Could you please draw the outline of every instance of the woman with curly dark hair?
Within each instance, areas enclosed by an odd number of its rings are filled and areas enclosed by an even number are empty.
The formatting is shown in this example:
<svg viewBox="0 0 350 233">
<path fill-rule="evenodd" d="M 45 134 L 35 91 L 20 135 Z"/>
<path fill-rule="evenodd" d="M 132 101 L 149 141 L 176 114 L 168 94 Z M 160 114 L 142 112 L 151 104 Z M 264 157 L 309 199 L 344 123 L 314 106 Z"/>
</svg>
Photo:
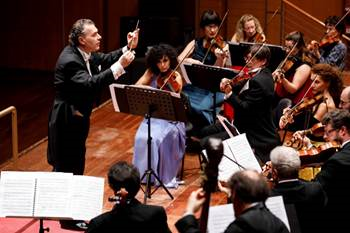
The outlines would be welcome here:
<svg viewBox="0 0 350 233">
<path fill-rule="evenodd" d="M 177 188 L 178 184 L 176 177 L 178 171 L 181 164 L 182 158 L 185 152 L 185 126 L 183 122 L 177 122 L 154 118 L 151 118 L 151 125 L 152 138 L 151 149 L 151 164 L 152 168 L 167 188 Z M 177 72 L 172 72 L 177 65 L 177 55 L 175 49 L 169 45 L 165 44 L 161 44 L 152 47 L 146 54 L 146 63 L 148 67 L 142 77 L 137 81 L 136 85 L 145 85 L 157 88 L 165 89 L 170 91 L 179 93 L 182 88 L 182 76 Z M 147 160 L 148 120 L 144 119 L 137 131 L 135 138 L 133 163 L 139 170 L 142 175 L 147 169 Z M 165 81 L 171 73 L 174 76 L 170 82 Z"/>
</svg>

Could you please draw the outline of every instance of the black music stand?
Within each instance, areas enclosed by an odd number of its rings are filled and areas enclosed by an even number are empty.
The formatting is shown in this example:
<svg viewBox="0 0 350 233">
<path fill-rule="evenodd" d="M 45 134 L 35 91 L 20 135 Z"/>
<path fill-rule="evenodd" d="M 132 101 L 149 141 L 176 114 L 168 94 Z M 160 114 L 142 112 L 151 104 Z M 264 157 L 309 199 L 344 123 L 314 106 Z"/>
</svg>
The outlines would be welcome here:
<svg viewBox="0 0 350 233">
<path fill-rule="evenodd" d="M 233 42 L 229 42 L 228 41 L 232 67 L 233 66 L 242 66 L 242 67 L 246 64 L 245 57 L 249 51 L 250 46 L 257 44 L 255 43 L 245 42 L 237 43 Z M 272 71 L 274 71 L 285 57 L 286 53 L 282 46 L 275 45 L 269 44 L 264 44 L 264 46 L 266 46 L 270 49 L 271 55 L 271 57 L 269 63 L 267 67 L 268 68 Z"/>
<path fill-rule="evenodd" d="M 143 180 L 146 176 L 146 186 L 144 192 L 144 203 L 147 203 L 147 198 L 151 198 L 151 195 L 161 186 L 167 193 L 172 200 L 174 198 L 154 171 L 151 165 L 151 143 L 152 139 L 151 134 L 151 117 L 173 121 L 179 121 L 186 122 L 186 115 L 183 103 L 180 97 L 180 95 L 166 91 L 156 89 L 148 87 L 122 85 L 112 84 L 110 88 L 114 105 L 118 106 L 120 112 L 121 112 L 144 116 L 147 120 L 148 126 L 147 153 L 147 169 L 140 179 Z M 156 187 L 151 193 L 151 178 L 152 174 L 158 182 L 160 186 Z"/>
<path fill-rule="evenodd" d="M 213 96 L 213 107 L 212 111 L 213 115 L 213 123 L 216 119 L 216 92 L 221 92 L 220 87 L 220 83 L 223 78 L 231 78 L 236 77 L 239 71 L 227 68 L 217 67 L 219 66 L 214 66 L 199 64 L 189 64 L 183 63 L 180 67 L 185 80 L 193 85 L 206 90 L 212 92 Z"/>
</svg>

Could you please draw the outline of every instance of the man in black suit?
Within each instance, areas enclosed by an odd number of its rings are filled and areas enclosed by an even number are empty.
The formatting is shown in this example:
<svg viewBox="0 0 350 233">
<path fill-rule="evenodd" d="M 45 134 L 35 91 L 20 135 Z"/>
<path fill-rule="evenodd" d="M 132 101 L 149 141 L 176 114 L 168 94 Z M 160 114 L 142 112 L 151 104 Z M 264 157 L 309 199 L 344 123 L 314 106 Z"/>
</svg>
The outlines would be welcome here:
<svg viewBox="0 0 350 233">
<path fill-rule="evenodd" d="M 311 232 L 316 230 L 319 224 L 320 211 L 324 208 L 327 199 L 324 191 L 319 183 L 315 182 L 305 182 L 298 179 L 298 174 L 301 164 L 299 156 L 294 148 L 283 146 L 278 146 L 272 150 L 270 154 L 272 178 L 275 183 L 274 187 L 271 192 L 272 196 L 282 195 L 285 204 L 294 204 L 296 211 L 301 232 Z"/>
<path fill-rule="evenodd" d="M 324 230 L 335 232 L 349 232 L 349 224 L 350 216 L 349 218 L 350 200 L 350 142 L 350 114 L 348 110 L 335 110 L 326 114 L 323 119 L 322 122 L 325 127 L 324 137 L 326 141 L 338 141 L 341 145 L 341 149 L 328 159 L 323 165 L 320 173 L 318 173 L 315 179 L 317 181 L 321 184 L 328 197 L 328 202 L 325 208 L 324 214 L 324 218 L 322 222 L 324 226 Z"/>
<path fill-rule="evenodd" d="M 53 170 L 57 172 L 70 172 L 76 175 L 81 175 L 84 173 L 86 148 L 85 145 L 89 130 L 90 124 L 90 117 L 97 93 L 103 88 L 114 82 L 120 76 L 125 73 L 124 68 L 128 66 L 134 59 L 134 55 L 130 50 L 136 47 L 138 42 L 138 30 L 127 35 L 129 49 L 125 46 L 124 48 L 105 54 L 96 52 L 100 49 L 101 36 L 99 34 L 94 22 L 89 19 L 79 19 L 74 23 L 69 36 L 69 45 L 64 48 L 59 57 L 56 64 L 54 84 L 55 88 L 55 99 L 49 116 L 48 137 L 48 151 L 47 155 L 48 163 L 53 166 Z M 62 228 L 75 228 L 75 221 L 61 221 Z"/>
<path fill-rule="evenodd" d="M 233 85 L 230 79 L 225 78 L 221 80 L 220 88 L 225 94 L 225 100 L 232 105 L 235 111 L 234 124 L 240 133 L 246 133 L 249 142 L 259 160 L 263 163 L 269 160 L 269 154 L 272 149 L 281 143 L 276 128 L 273 122 L 272 113 L 272 99 L 274 95 L 274 82 L 270 70 L 266 68 L 269 62 L 271 54 L 269 48 L 263 45 L 254 45 L 250 48 L 250 52 L 247 57 L 248 62 L 247 67 L 252 78 Z M 200 137 L 207 136 L 201 140 L 201 144 L 204 145 L 208 137 L 218 137 L 224 139 L 228 138 L 227 134 L 219 124 L 204 128 L 200 133 Z"/>
<path fill-rule="evenodd" d="M 270 212 L 266 207 L 264 203 L 269 194 L 269 188 L 265 179 L 262 175 L 255 171 L 251 170 L 244 170 L 235 173 L 229 180 L 228 185 L 236 219 L 226 228 L 225 233 L 243 232 L 252 233 L 256 232 L 263 233 L 282 233 L 289 232 L 287 228 L 282 221 Z M 177 221 L 175 225 L 180 233 L 195 233 L 200 232 L 197 221 L 194 216 L 194 213 L 199 210 L 205 199 L 202 188 L 191 193 L 188 201 L 185 215 L 181 219 Z"/>
<path fill-rule="evenodd" d="M 102 214 L 92 219 L 89 224 L 86 233 L 104 233 L 121 232 L 132 233 L 136 232 L 155 233 L 170 233 L 167 223 L 167 218 L 166 213 L 163 207 L 159 206 L 145 205 L 139 202 L 135 197 L 140 188 L 140 174 L 136 167 L 123 161 L 115 163 L 109 170 L 108 175 L 108 182 L 111 188 L 113 189 L 117 203 L 111 211 Z"/>
</svg>

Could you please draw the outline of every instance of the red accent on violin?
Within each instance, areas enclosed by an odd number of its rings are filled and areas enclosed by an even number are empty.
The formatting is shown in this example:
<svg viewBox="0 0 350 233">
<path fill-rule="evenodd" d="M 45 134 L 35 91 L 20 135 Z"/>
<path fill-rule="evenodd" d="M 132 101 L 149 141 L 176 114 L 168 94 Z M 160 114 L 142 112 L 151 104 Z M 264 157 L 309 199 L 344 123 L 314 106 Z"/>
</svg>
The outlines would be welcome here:
<svg viewBox="0 0 350 233">
<path fill-rule="evenodd" d="M 176 78 L 178 73 L 176 71 L 172 71 L 170 68 L 165 74 L 163 74 L 157 78 L 157 85 L 159 89 L 163 89 L 165 88 L 170 91 L 178 93 L 181 89 L 181 85 L 177 82 Z"/>
</svg>

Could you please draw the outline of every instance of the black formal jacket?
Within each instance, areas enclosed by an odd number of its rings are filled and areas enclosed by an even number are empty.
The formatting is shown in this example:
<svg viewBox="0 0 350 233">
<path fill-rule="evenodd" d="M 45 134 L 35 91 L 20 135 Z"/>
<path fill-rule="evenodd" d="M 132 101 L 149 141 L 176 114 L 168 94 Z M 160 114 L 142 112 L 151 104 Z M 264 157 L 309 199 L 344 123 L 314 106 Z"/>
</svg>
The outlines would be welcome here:
<svg viewBox="0 0 350 233">
<path fill-rule="evenodd" d="M 78 164 L 82 168 L 85 154 L 85 141 L 87 137 L 89 129 L 89 119 L 97 93 L 99 93 L 101 89 L 106 87 L 115 81 L 112 71 L 108 68 L 122 56 L 122 49 L 117 50 L 107 54 L 99 53 L 91 53 L 90 66 L 92 77 L 88 72 L 86 64 L 81 54 L 75 46 L 66 46 L 61 53 L 56 63 L 54 83 L 55 89 L 55 99 L 49 116 L 48 149 L 48 162 L 55 167 L 59 162 L 61 168 L 65 164 Z M 80 116 L 75 114 L 78 110 Z"/>
<path fill-rule="evenodd" d="M 315 179 L 321 184 L 326 193 L 328 197 L 328 202 L 326 206 L 324 215 L 326 219 L 322 222 L 326 225 L 325 226 L 333 229 L 333 232 L 349 232 L 350 226 L 350 216 L 349 212 L 350 208 L 350 143 L 348 142 L 336 153 L 327 160 L 323 165 L 320 173 L 318 173 Z"/>
<path fill-rule="evenodd" d="M 167 216 L 165 211 L 163 207 L 159 206 L 146 205 L 142 204 L 137 200 L 133 199 L 129 205 L 122 207 L 116 205 L 111 211 L 104 213 L 92 219 L 89 224 L 86 233 L 110 233 L 119 232 L 132 233 L 136 232 L 155 233 L 169 233 L 170 231 L 168 227 L 167 220 Z"/>
<path fill-rule="evenodd" d="M 249 84 L 249 88 L 245 91 L 241 91 L 242 85 L 233 86 L 233 93 L 227 101 L 234 107 L 235 111 L 234 123 L 240 133 L 246 133 L 249 142 L 251 146 L 255 151 L 255 153 L 264 163 L 269 160 L 269 152 L 275 147 L 280 144 L 280 142 L 276 127 L 273 122 L 272 111 L 272 102 L 274 95 L 274 82 L 271 73 L 268 68 L 264 68 L 252 78 L 248 80 Z"/>
<path fill-rule="evenodd" d="M 289 232 L 287 228 L 283 222 L 269 211 L 263 204 L 259 203 L 259 204 L 255 206 L 248 209 L 244 212 L 237 218 L 226 228 L 225 233 L 285 233 Z M 175 225 L 180 233 L 200 233 L 199 228 L 197 220 L 195 219 L 193 215 L 187 215 L 177 221 Z"/>
<path fill-rule="evenodd" d="M 281 195 L 283 198 L 285 204 L 294 204 L 297 213 L 298 221 L 300 226 L 301 232 L 311 232 L 317 228 L 319 221 L 320 214 L 323 209 L 325 205 L 327 200 L 326 195 L 321 185 L 317 182 L 306 182 L 299 180 L 294 181 L 289 181 L 281 183 L 277 183 L 273 189 L 272 188 L 271 195 L 274 196 Z"/>
</svg>

